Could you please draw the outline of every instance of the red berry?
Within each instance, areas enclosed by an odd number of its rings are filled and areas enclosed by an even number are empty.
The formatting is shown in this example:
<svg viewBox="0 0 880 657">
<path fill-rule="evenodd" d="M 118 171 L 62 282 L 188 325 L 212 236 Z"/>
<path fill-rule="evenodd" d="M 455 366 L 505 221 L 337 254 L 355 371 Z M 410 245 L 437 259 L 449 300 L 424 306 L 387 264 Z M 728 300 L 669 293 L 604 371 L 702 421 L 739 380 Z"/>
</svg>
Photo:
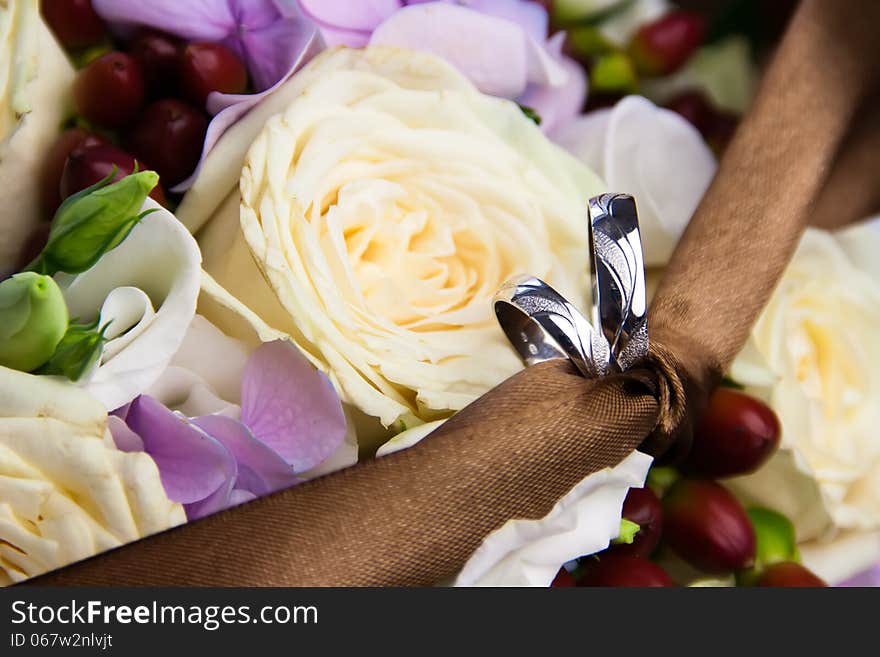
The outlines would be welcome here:
<svg viewBox="0 0 880 657">
<path fill-rule="evenodd" d="M 233 52 L 221 44 L 213 43 L 191 43 L 181 52 L 180 72 L 181 88 L 188 98 L 199 107 L 204 107 L 209 94 L 214 91 L 232 94 L 245 93 L 247 86 L 247 73 L 243 63 Z"/>
<path fill-rule="evenodd" d="M 44 18 L 58 39 L 68 49 L 80 49 L 99 44 L 106 37 L 106 25 L 93 9 L 91 0 L 43 0 L 41 4 Z"/>
<path fill-rule="evenodd" d="M 131 155 L 112 145 L 106 144 L 93 146 L 85 146 L 74 149 L 68 158 L 61 179 L 61 195 L 65 198 L 104 179 L 116 168 L 116 174 L 113 179 L 115 181 L 134 172 L 137 165 L 138 170 L 143 170 L 147 167 L 139 165 Z M 152 198 L 164 206 L 166 202 L 161 186 L 157 185 L 150 194 Z"/>
<path fill-rule="evenodd" d="M 659 76 L 671 74 L 680 68 L 702 44 L 705 31 L 705 21 L 701 16 L 687 11 L 672 11 L 655 21 L 640 28 L 629 45 L 629 53 L 635 64 L 638 73 L 648 76 Z"/>
<path fill-rule="evenodd" d="M 736 390 L 721 387 L 717 389 L 710 399 L 708 409 L 695 430 L 692 447 L 684 465 L 684 469 L 702 476 L 714 478 L 747 474 L 759 468 L 778 448 L 780 437 L 780 423 L 774 411 L 761 401 Z"/>
<path fill-rule="evenodd" d="M 639 530 L 635 536 L 632 544 L 615 544 L 610 549 L 611 553 L 649 558 L 659 542 L 662 530 L 663 519 L 661 502 L 650 488 L 634 488 L 629 490 L 623 505 L 623 517 L 639 525 Z"/>
<path fill-rule="evenodd" d="M 128 148 L 137 156 L 158 172 L 165 187 L 171 187 L 182 181 L 192 174 L 201 156 L 208 123 L 204 115 L 193 107 L 181 101 L 173 99 L 164 99 L 151 104 L 146 108 L 129 134 Z"/>
<path fill-rule="evenodd" d="M 675 553 L 693 566 L 708 573 L 723 574 L 748 568 L 753 565 L 756 553 L 756 538 L 753 527 L 742 505 L 722 486 L 714 481 L 699 479 L 681 479 L 672 485 L 663 500 L 664 522 L 664 540 Z"/>
<path fill-rule="evenodd" d="M 60 187 L 63 171 L 69 155 L 74 150 L 83 146 L 91 146 L 109 144 L 103 137 L 80 128 L 73 128 L 63 132 L 49 150 L 44 160 L 41 183 L 44 207 L 48 219 L 54 214 L 61 202 Z"/>
<path fill-rule="evenodd" d="M 803 566 L 794 562 L 783 562 L 769 566 L 757 582 L 757 586 L 772 587 L 827 587 L 827 583 Z"/>
<path fill-rule="evenodd" d="M 550 585 L 552 587 L 575 587 L 577 584 L 572 574 L 564 568 L 561 568 Z"/>
<path fill-rule="evenodd" d="M 74 86 L 74 99 L 78 113 L 93 123 L 103 127 L 114 129 L 121 128 L 132 121 L 143 105 L 145 96 L 144 80 L 139 67 L 133 58 L 123 52 L 111 52 L 96 59 L 78 73 Z"/>
<path fill-rule="evenodd" d="M 699 131 L 704 134 L 716 111 L 704 94 L 697 91 L 687 91 L 676 96 L 666 103 L 666 107 L 680 115 L 693 125 Z"/>
<path fill-rule="evenodd" d="M 595 559 L 591 558 L 585 567 L 583 576 L 578 582 L 578 586 L 585 587 L 669 587 L 674 585 L 669 575 L 661 567 L 650 561 L 641 557 L 611 554 L 604 554 Z"/>
<path fill-rule="evenodd" d="M 180 52 L 181 48 L 179 42 L 176 38 L 158 31 L 146 30 L 138 33 L 129 44 L 129 52 L 138 64 L 143 75 L 148 94 L 154 97 L 172 95 L 177 85 Z"/>
</svg>

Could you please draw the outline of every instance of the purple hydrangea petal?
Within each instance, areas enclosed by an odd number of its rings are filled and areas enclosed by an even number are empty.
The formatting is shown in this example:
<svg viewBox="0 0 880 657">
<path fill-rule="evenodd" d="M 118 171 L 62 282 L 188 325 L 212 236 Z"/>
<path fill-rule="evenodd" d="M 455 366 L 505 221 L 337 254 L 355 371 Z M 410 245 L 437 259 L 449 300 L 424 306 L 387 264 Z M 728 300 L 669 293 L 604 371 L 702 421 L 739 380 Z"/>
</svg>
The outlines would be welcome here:
<svg viewBox="0 0 880 657">
<path fill-rule="evenodd" d="M 92 0 L 92 4 L 96 12 L 106 21 L 127 26 L 146 26 L 167 32 L 188 40 L 209 41 L 220 41 L 235 30 L 236 22 L 230 0 Z"/>
<path fill-rule="evenodd" d="M 466 6 L 475 11 L 507 20 L 516 24 L 520 27 L 533 39 L 542 43 L 547 37 L 549 25 L 549 17 L 545 8 L 540 3 L 523 0 L 469 0 Z"/>
<path fill-rule="evenodd" d="M 144 443 L 140 436 L 129 428 L 125 421 L 119 417 L 112 414 L 108 416 L 108 426 L 117 449 L 124 452 L 144 452 Z"/>
<path fill-rule="evenodd" d="M 568 58 L 564 58 L 560 61 L 568 73 L 568 80 L 565 85 L 551 86 L 533 84 L 529 85 L 525 93 L 519 100 L 521 104 L 533 109 L 542 118 L 541 129 L 551 134 L 554 129 L 569 123 L 578 117 L 583 109 L 587 96 L 588 83 L 586 75 L 580 65 Z"/>
<path fill-rule="evenodd" d="M 350 0 L 299 0 L 299 5 L 307 15 L 322 26 L 326 26 L 349 32 L 370 32 L 382 22 L 407 3 L 400 0 L 358 0 L 354 2 Z"/>
<path fill-rule="evenodd" d="M 297 18 L 280 18 L 258 29 L 242 29 L 238 37 L 256 91 L 263 91 L 270 88 L 279 81 L 287 78 L 292 72 L 292 67 L 298 63 L 302 53 L 306 51 L 315 35 L 315 29 L 312 24 Z"/>
<path fill-rule="evenodd" d="M 216 497 L 228 496 L 237 474 L 237 466 L 232 454 L 219 442 L 189 423 L 187 419 L 175 414 L 157 401 L 147 396 L 140 396 L 132 402 L 127 417 L 128 427 L 142 438 L 145 451 L 151 456 L 158 466 L 162 483 L 170 499 L 185 505 Z"/>
<path fill-rule="evenodd" d="M 188 520 L 191 521 L 209 516 L 226 509 L 232 505 L 234 479 L 230 479 L 224 482 L 222 486 L 205 498 L 189 504 L 185 504 L 184 507 Z"/>
<path fill-rule="evenodd" d="M 258 497 L 296 484 L 300 481 L 295 474 L 292 467 L 276 452 L 266 444 L 256 439 L 250 431 L 242 423 L 221 415 L 211 415 L 193 419 L 193 423 L 221 443 L 236 459 L 238 466 L 238 475 L 234 488 L 249 491 Z"/>
<path fill-rule="evenodd" d="M 251 357 L 244 371 L 242 387 L 242 421 L 252 432 L 255 437 L 272 448 L 292 466 L 295 472 L 303 472 L 316 466 L 333 453 L 342 444 L 347 427 L 340 400 L 326 376 L 316 370 L 293 344 L 285 341 L 275 341 L 262 344 Z"/>
<path fill-rule="evenodd" d="M 465 7 L 443 3 L 428 3 L 405 7 L 384 22 L 374 31 L 370 41 L 370 45 L 389 45 L 432 53 L 448 61 L 471 80 L 482 92 L 508 98 L 516 98 L 526 90 L 529 69 L 527 37 L 519 26 L 507 20 L 482 14 Z"/>
</svg>

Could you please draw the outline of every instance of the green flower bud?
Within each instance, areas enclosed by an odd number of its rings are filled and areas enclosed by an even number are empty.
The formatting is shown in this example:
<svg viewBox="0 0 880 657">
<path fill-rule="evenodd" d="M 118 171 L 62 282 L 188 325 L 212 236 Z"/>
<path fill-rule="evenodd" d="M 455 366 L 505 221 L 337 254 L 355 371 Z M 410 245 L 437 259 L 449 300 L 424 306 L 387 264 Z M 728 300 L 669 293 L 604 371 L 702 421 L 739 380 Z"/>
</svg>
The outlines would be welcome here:
<svg viewBox="0 0 880 657">
<path fill-rule="evenodd" d="M 49 360 L 64 335 L 68 325 L 68 311 L 60 289 L 50 277 L 31 272 L 25 272 L 13 276 L 0 284 L 0 366 L 27 372 L 33 371 Z"/>
<path fill-rule="evenodd" d="M 88 270 L 107 252 L 119 245 L 142 218 L 151 211 L 138 214 L 147 196 L 158 182 L 158 175 L 152 171 L 144 171 L 127 176 L 115 183 L 110 183 L 116 171 L 97 184 L 71 196 L 62 203 L 53 220 L 47 244 L 40 256 L 29 266 L 29 270 L 51 275 L 60 271 L 71 274 L 77 274 Z"/>
<path fill-rule="evenodd" d="M 598 57 L 593 67 L 590 76 L 590 88 L 596 92 L 613 93 L 631 93 L 637 89 L 638 81 L 635 70 L 628 56 L 623 53 L 612 53 Z"/>
<path fill-rule="evenodd" d="M 39 374 L 64 376 L 74 382 L 78 381 L 98 364 L 106 341 L 104 334 L 109 323 L 99 329 L 97 322 L 89 325 L 81 325 L 71 324 L 64 335 L 51 358 L 39 371 Z"/>
<path fill-rule="evenodd" d="M 756 537 L 756 551 L 755 566 L 751 569 L 737 574 L 737 579 L 740 584 L 747 585 L 754 585 L 766 568 L 774 564 L 784 562 L 799 562 L 800 558 L 796 538 L 796 533 L 793 525 L 789 519 L 780 513 L 764 508 L 755 507 L 747 510 L 747 514 L 754 528 Z"/>
<path fill-rule="evenodd" d="M 640 525 L 622 517 L 620 527 L 620 531 L 618 537 L 612 540 L 612 544 L 625 544 L 629 545 L 633 543 L 636 535 L 640 529 Z"/>
</svg>

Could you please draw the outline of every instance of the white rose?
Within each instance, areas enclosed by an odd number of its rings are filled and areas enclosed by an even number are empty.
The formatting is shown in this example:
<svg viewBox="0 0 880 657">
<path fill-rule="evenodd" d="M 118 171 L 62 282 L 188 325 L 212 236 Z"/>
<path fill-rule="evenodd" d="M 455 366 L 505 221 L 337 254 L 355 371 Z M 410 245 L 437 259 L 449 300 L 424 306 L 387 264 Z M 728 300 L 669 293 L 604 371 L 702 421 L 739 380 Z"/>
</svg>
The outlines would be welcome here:
<svg viewBox="0 0 880 657">
<path fill-rule="evenodd" d="M 553 133 L 552 137 L 600 175 L 611 190 L 626 192 L 636 198 L 647 266 L 665 265 L 716 171 L 715 158 L 697 130 L 678 114 L 658 107 L 641 96 L 627 96 L 611 108 L 590 112 Z"/>
<path fill-rule="evenodd" d="M 770 388 L 768 400 L 782 422 L 782 448 L 762 470 L 733 482 L 738 492 L 747 499 L 786 513 L 795 523 L 800 540 L 832 537 L 839 529 L 868 530 L 880 528 L 880 363 L 880 342 L 876 328 L 880 325 L 880 270 L 875 259 L 880 247 L 880 230 L 875 226 L 859 225 L 836 235 L 813 229 L 807 231 L 780 284 L 753 330 L 752 346 L 777 378 Z M 736 367 L 750 367 L 754 359 L 743 353 Z"/>
<path fill-rule="evenodd" d="M 604 189 L 596 175 L 547 139 L 514 103 L 482 95 L 454 68 L 430 55 L 389 48 L 327 51 L 294 77 L 283 93 L 290 99 L 283 113 L 247 132 L 237 125 L 237 139 L 251 143 L 241 176 L 240 196 L 229 181 L 227 165 L 206 166 L 180 216 L 191 226 L 198 226 L 220 197 L 226 199 L 200 237 L 207 271 L 272 327 L 291 335 L 318 366 L 328 372 L 344 400 L 388 426 L 402 418 L 407 425 L 439 418 L 461 408 L 522 367 L 493 316 L 491 298 L 506 279 L 524 271 L 544 278 L 570 299 L 583 304 L 588 296 L 586 200 Z"/>
<path fill-rule="evenodd" d="M 20 581 L 185 522 L 184 508 L 167 499 L 155 462 L 145 453 L 128 453 L 117 450 L 107 428 L 107 414 L 101 404 L 77 387 L 50 377 L 34 376 L 0 367 L 0 586 Z"/>
<path fill-rule="evenodd" d="M 57 135 L 68 108 L 68 98 L 74 77 L 73 69 L 40 16 L 38 0 L 7 0 L 0 3 L 0 182 L 0 208 L 4 208 L 0 220 L 0 274 L 12 268 L 24 243 L 37 223 L 41 220 L 39 184 L 44 155 Z"/>
</svg>

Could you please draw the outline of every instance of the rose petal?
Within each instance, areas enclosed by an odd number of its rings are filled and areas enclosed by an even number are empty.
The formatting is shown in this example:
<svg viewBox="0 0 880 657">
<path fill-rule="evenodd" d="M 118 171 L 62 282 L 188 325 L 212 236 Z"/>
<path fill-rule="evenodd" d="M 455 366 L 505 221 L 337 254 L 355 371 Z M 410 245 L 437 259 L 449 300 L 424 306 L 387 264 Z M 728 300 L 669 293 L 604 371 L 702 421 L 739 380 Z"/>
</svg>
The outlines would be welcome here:
<svg viewBox="0 0 880 657">
<path fill-rule="evenodd" d="M 238 467 L 238 475 L 234 488 L 248 491 L 259 497 L 294 485 L 300 482 L 289 464 L 274 450 L 254 437 L 252 433 L 242 423 L 217 414 L 193 419 L 193 423 L 218 441 L 235 457 Z"/>
<path fill-rule="evenodd" d="M 253 354 L 245 370 L 242 386 L 242 421 L 257 438 L 274 449 L 299 473 L 314 467 L 334 452 L 342 444 L 346 428 L 344 415 L 338 396 L 327 378 L 312 367 L 295 346 L 282 340 L 261 345 Z"/>
<path fill-rule="evenodd" d="M 221 41 L 235 28 L 236 20 L 229 0 L 92 0 L 92 4 L 96 12 L 106 21 L 126 25 L 143 25 L 174 34 L 191 41 Z"/>
<path fill-rule="evenodd" d="M 185 504 L 189 504 L 209 500 L 212 505 L 231 492 L 237 473 L 236 463 L 231 453 L 219 442 L 193 426 L 184 418 L 175 414 L 155 400 L 147 396 L 140 396 L 132 403 L 127 416 L 127 426 L 142 438 L 145 450 L 157 464 L 163 485 L 170 499 Z"/>
</svg>

